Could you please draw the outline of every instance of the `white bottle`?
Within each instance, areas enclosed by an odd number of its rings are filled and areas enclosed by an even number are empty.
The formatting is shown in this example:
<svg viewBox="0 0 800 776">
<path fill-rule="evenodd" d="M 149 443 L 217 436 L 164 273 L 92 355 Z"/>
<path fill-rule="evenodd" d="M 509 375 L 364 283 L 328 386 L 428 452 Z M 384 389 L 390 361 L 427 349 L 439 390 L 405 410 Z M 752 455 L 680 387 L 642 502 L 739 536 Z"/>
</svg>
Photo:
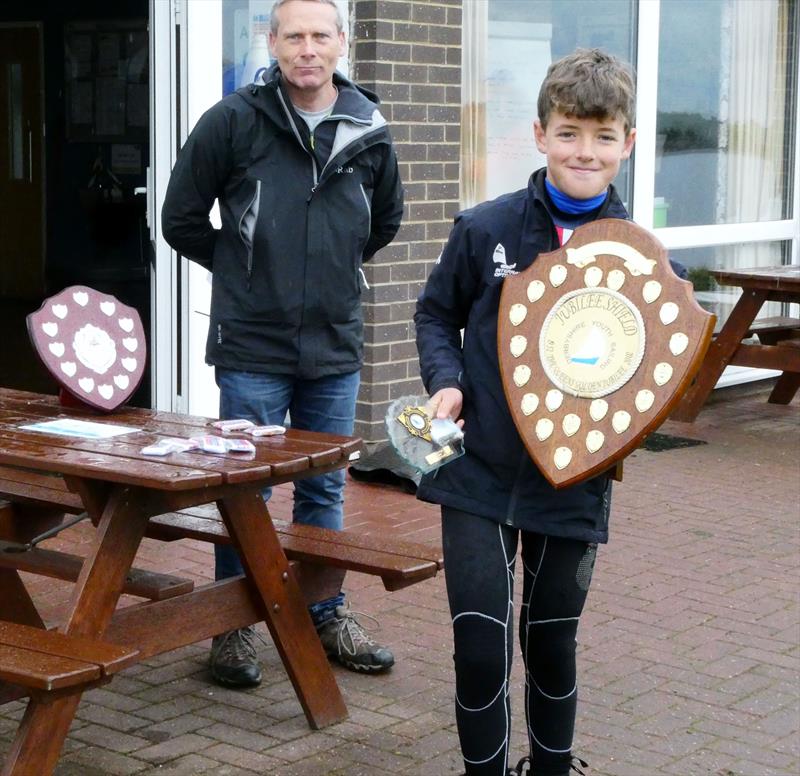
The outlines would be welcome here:
<svg viewBox="0 0 800 776">
<path fill-rule="evenodd" d="M 240 86 L 246 86 L 252 83 L 261 81 L 261 73 L 269 67 L 269 54 L 266 35 L 262 34 L 255 34 L 252 38 L 251 45 L 245 60 L 241 78 Z"/>
</svg>

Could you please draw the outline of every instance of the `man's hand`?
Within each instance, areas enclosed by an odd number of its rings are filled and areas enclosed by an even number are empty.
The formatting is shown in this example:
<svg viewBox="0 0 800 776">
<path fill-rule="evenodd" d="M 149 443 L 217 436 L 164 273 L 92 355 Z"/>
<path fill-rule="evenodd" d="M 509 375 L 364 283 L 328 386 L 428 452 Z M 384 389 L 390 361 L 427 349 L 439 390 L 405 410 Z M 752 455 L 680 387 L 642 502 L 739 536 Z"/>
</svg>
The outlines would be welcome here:
<svg viewBox="0 0 800 776">
<path fill-rule="evenodd" d="M 463 395 L 462 391 L 456 388 L 445 388 L 436 392 L 429 400 L 426 406 L 426 409 L 431 417 L 441 419 L 452 418 L 460 428 L 463 428 L 464 420 L 459 418 L 461 412 L 463 401 Z"/>
</svg>

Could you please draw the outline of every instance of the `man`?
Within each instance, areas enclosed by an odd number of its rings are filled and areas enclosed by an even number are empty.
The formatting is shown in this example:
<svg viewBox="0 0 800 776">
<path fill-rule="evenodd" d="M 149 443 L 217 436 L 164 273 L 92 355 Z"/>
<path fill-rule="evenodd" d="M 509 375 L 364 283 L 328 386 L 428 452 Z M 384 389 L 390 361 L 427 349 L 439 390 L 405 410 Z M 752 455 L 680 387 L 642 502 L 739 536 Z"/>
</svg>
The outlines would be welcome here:
<svg viewBox="0 0 800 776">
<path fill-rule="evenodd" d="M 282 424 L 289 411 L 292 427 L 336 434 L 352 434 L 362 358 L 361 263 L 393 239 L 401 222 L 403 199 L 396 158 L 386 123 L 377 109 L 377 97 L 334 72 L 345 43 L 342 20 L 333 0 L 277 0 L 272 9 L 269 43 L 276 62 L 264 75 L 263 83 L 247 86 L 220 101 L 202 116 L 182 150 L 169 182 L 162 215 L 164 237 L 175 249 L 214 273 L 206 360 L 215 366 L 222 418 L 246 418 L 261 424 Z M 374 642 L 360 626 L 341 595 L 310 607 L 326 653 L 353 670 L 380 671 L 394 664 L 392 653 Z M 295 484 L 294 521 L 338 530 L 342 528 L 344 469 Z M 261 681 L 251 627 L 214 637 L 210 669 L 215 680 L 230 687 L 253 686 Z M 217 547 L 215 575 L 218 580 L 242 573 L 238 554 L 229 547 Z M 219 200 L 222 227 L 215 231 L 208 218 L 214 201 Z"/>
</svg>

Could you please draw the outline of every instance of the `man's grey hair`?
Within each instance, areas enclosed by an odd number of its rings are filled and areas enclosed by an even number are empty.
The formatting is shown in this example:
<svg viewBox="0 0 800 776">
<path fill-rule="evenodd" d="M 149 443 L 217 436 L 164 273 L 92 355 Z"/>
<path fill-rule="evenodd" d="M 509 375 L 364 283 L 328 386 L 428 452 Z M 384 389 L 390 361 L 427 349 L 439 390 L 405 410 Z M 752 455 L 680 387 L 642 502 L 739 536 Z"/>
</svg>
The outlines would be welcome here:
<svg viewBox="0 0 800 776">
<path fill-rule="evenodd" d="M 270 28 L 271 32 L 274 36 L 278 34 L 279 21 L 277 12 L 280 7 L 294 0 L 276 0 L 271 10 L 270 23 Z M 304 2 L 317 2 L 329 5 L 334 8 L 337 31 L 343 33 L 344 23 L 339 8 L 334 0 L 298 0 Z"/>
</svg>

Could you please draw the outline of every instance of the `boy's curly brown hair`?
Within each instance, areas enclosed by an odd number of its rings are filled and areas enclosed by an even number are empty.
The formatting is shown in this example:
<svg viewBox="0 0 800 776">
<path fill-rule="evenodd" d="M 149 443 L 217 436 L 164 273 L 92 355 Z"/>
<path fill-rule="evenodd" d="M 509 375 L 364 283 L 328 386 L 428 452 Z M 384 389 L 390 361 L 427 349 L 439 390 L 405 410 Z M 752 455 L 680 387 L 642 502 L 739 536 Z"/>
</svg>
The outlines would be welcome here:
<svg viewBox="0 0 800 776">
<path fill-rule="evenodd" d="M 633 71 L 630 66 L 614 56 L 596 48 L 590 49 L 581 48 L 551 64 L 540 90 L 537 104 L 539 121 L 545 129 L 551 112 L 556 111 L 575 118 L 622 119 L 627 135 L 633 126 L 635 118 L 635 88 Z"/>
</svg>

